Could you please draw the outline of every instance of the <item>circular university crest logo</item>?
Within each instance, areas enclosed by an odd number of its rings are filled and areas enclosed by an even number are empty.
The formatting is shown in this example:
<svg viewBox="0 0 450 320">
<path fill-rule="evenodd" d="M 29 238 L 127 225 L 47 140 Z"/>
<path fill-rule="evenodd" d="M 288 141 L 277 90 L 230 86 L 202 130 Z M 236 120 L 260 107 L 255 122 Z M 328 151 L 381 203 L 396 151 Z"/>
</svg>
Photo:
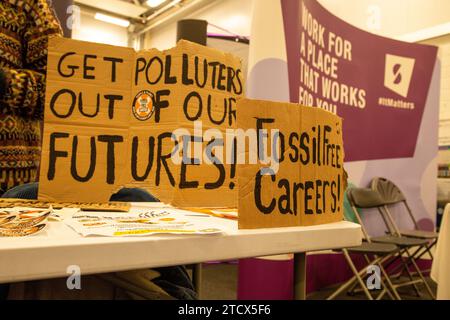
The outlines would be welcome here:
<svg viewBox="0 0 450 320">
<path fill-rule="evenodd" d="M 132 107 L 133 114 L 135 118 L 141 121 L 145 121 L 151 118 L 154 112 L 154 94 L 147 90 L 143 90 L 138 93 L 134 99 Z"/>
</svg>

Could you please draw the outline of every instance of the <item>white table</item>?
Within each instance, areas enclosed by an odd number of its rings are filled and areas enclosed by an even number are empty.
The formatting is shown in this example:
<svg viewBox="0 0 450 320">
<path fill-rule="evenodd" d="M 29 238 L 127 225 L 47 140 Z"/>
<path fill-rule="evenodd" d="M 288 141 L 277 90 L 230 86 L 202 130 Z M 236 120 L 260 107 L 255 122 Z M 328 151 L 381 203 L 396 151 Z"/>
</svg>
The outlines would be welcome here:
<svg viewBox="0 0 450 320">
<path fill-rule="evenodd" d="M 437 290 L 437 300 L 450 300 L 450 204 L 447 204 L 445 208 L 441 223 L 440 231 L 433 262 L 431 273 L 431 278 L 438 283 Z"/>
<path fill-rule="evenodd" d="M 0 283 L 6 283 L 64 277 L 69 276 L 66 272 L 68 266 L 73 265 L 79 266 L 83 275 L 176 265 L 191 264 L 210 261 L 226 260 L 291 253 L 295 253 L 295 288 L 296 298 L 305 298 L 305 260 L 305 252 L 356 246 L 361 243 L 361 230 L 359 225 L 344 221 L 330 224 L 306 227 L 275 228 L 254 230 L 238 230 L 237 221 L 211 217 L 218 227 L 224 230 L 224 234 L 203 236 L 187 235 L 154 235 L 145 237 L 125 238 L 95 237 L 82 237 L 61 222 L 51 222 L 44 232 L 35 236 L 24 238 L 0 238 Z"/>
</svg>

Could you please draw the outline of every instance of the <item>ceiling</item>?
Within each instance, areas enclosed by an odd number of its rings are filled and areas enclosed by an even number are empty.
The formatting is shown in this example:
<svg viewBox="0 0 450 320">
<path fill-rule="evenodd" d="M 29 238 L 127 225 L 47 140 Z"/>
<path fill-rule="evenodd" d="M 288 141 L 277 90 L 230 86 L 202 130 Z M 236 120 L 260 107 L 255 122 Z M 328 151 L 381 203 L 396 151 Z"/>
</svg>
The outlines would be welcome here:
<svg viewBox="0 0 450 320">
<path fill-rule="evenodd" d="M 182 4 L 185 0 L 180 1 L 166 0 L 160 5 L 156 8 L 152 8 L 146 5 L 144 0 L 110 0 L 106 1 L 102 0 L 75 0 L 76 3 L 85 7 L 100 10 L 106 13 L 110 13 L 116 15 L 127 18 L 132 20 L 145 22 L 144 21 L 145 18 L 159 11 L 166 11 L 178 5 Z M 176 4 L 172 4 L 175 2 Z"/>
<path fill-rule="evenodd" d="M 74 0 L 74 2 L 89 11 L 94 12 L 99 12 L 110 15 L 129 20 L 131 23 L 130 30 L 138 36 L 160 25 L 170 23 L 188 14 L 212 5 L 220 0 L 166 0 L 157 7 L 153 9 L 144 3 L 148 0 L 110 0 L 106 1 L 102 0 Z"/>
</svg>

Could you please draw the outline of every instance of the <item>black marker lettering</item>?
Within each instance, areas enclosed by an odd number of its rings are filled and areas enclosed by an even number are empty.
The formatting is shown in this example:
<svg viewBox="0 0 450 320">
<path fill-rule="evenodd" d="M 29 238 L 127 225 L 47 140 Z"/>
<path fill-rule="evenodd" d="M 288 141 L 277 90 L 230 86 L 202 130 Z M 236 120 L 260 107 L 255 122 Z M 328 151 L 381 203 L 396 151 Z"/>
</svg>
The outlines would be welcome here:
<svg viewBox="0 0 450 320">
<path fill-rule="evenodd" d="M 78 137 L 74 136 L 72 145 L 71 168 L 71 174 L 73 178 L 77 181 L 82 182 L 86 182 L 90 180 L 92 178 L 95 171 L 96 165 L 96 144 L 95 137 L 91 137 L 90 140 L 91 149 L 90 156 L 90 163 L 88 171 L 85 177 L 81 177 L 78 173 L 77 171 L 77 167 L 76 163 L 77 163 Z"/>
<path fill-rule="evenodd" d="M 71 77 L 75 74 L 75 70 L 79 69 L 79 66 L 69 65 L 66 67 L 71 70 L 71 73 L 67 74 L 62 72 L 61 68 L 62 62 L 69 56 L 77 54 L 74 52 L 69 52 L 62 55 L 58 63 L 58 72 L 60 76 L 67 78 Z"/>
<path fill-rule="evenodd" d="M 50 103 L 50 109 L 54 115 L 58 118 L 67 118 L 71 116 L 73 112 L 76 102 L 76 96 L 74 92 L 72 90 L 68 89 L 61 89 L 52 96 Z M 56 102 L 58 98 L 62 95 L 66 93 L 70 95 L 71 99 L 71 104 L 67 112 L 68 113 L 62 114 L 58 113 L 55 108 Z"/>
<path fill-rule="evenodd" d="M 68 153 L 65 151 L 58 151 L 55 146 L 56 144 L 56 139 L 68 138 L 69 134 L 67 133 L 55 132 L 50 134 L 49 153 L 49 166 L 47 174 L 47 179 L 50 181 L 54 179 L 55 178 L 56 164 L 57 157 L 64 158 L 68 157 Z"/>
<path fill-rule="evenodd" d="M 86 79 L 95 79 L 95 75 L 90 74 L 89 76 L 88 71 L 94 71 L 95 69 L 96 68 L 92 66 L 88 66 L 88 59 L 96 59 L 97 57 L 96 55 L 92 55 L 86 54 L 84 57 L 83 74 L 83 78 Z"/>
<path fill-rule="evenodd" d="M 123 59 L 111 57 L 104 57 L 103 60 L 106 61 L 110 62 L 112 63 L 111 68 L 111 80 L 112 82 L 116 82 L 116 73 L 117 75 L 116 68 L 116 64 L 119 63 L 123 63 Z"/>
<path fill-rule="evenodd" d="M 106 182 L 109 184 L 114 184 L 115 180 L 115 143 L 119 143 L 123 142 L 123 138 L 122 136 L 112 135 L 99 135 L 98 137 L 98 141 L 107 143 L 107 175 Z"/>
</svg>

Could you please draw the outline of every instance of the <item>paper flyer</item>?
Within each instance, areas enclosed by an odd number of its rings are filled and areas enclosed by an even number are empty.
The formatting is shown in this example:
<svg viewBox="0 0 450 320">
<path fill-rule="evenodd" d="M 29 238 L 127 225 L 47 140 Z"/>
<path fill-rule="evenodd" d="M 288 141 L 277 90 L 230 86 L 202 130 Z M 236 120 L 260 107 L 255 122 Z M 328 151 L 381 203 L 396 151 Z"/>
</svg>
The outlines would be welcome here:
<svg viewBox="0 0 450 320">
<path fill-rule="evenodd" d="M 194 215 L 187 213 L 169 211 L 163 208 L 142 208 L 140 209 L 134 208 L 129 213 L 97 212 L 79 212 L 75 214 L 70 218 L 64 219 L 64 223 L 83 236 L 131 237 L 152 235 L 153 234 L 214 234 L 223 233 L 214 224 L 208 221 L 209 216 L 205 215 Z"/>
</svg>

